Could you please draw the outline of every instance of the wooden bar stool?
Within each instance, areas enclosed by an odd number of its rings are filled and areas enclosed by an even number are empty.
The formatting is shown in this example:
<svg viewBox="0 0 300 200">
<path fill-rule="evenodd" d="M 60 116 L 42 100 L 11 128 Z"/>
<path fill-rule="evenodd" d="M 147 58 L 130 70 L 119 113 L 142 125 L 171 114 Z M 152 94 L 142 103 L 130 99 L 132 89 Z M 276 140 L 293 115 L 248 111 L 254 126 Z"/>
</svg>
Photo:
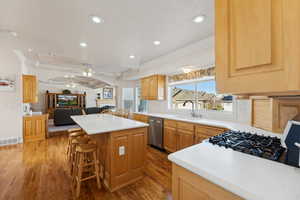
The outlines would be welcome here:
<svg viewBox="0 0 300 200">
<path fill-rule="evenodd" d="M 76 171 L 75 169 L 74 185 L 76 189 L 76 197 L 78 197 L 80 193 L 81 183 L 82 182 L 91 179 L 95 178 L 97 181 L 97 185 L 100 190 L 101 188 L 100 177 L 99 166 L 99 162 L 97 158 L 97 145 L 93 143 L 89 143 L 91 144 L 80 144 L 76 146 L 76 154 L 75 165 Z"/>
<path fill-rule="evenodd" d="M 88 144 L 90 141 L 90 137 L 86 135 L 87 136 L 85 136 L 74 138 L 71 140 L 70 151 L 69 155 L 71 156 L 68 158 L 70 166 L 70 172 L 72 176 L 74 174 L 75 162 L 76 149 L 77 145 L 84 144 Z"/>
<path fill-rule="evenodd" d="M 82 132 L 82 129 L 80 128 L 70 128 L 72 129 L 68 129 L 68 133 L 70 134 L 74 132 Z"/>
<path fill-rule="evenodd" d="M 78 137 L 81 137 L 86 135 L 86 133 L 81 130 L 76 132 L 73 132 L 75 131 L 70 129 L 68 130 L 69 134 L 68 142 L 67 151 L 67 160 L 69 160 L 71 156 L 71 151 L 70 153 L 71 147 L 72 140 Z"/>
</svg>

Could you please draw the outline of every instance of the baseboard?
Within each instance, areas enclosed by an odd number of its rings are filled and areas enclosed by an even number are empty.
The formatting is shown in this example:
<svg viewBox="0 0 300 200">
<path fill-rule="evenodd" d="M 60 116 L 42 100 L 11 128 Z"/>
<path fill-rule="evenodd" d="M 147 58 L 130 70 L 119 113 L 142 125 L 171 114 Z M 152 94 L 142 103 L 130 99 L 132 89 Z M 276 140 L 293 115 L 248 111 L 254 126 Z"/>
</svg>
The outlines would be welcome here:
<svg viewBox="0 0 300 200">
<path fill-rule="evenodd" d="M 23 143 L 23 138 L 21 137 L 11 137 L 7 138 L 0 138 L 0 146 L 4 146 L 16 144 Z"/>
</svg>

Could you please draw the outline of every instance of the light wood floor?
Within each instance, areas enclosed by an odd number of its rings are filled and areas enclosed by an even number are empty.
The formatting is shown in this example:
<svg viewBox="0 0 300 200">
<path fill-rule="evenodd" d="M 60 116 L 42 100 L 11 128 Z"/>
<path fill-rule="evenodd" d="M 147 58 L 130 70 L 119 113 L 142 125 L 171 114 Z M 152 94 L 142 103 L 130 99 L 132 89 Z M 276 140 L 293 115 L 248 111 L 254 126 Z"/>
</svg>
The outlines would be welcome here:
<svg viewBox="0 0 300 200">
<path fill-rule="evenodd" d="M 64 200 L 73 199 L 71 184 L 71 180 L 69 174 L 68 166 L 65 159 L 65 151 L 67 143 L 67 136 L 61 136 L 52 138 L 45 141 L 21 145 L 15 145 L 7 147 L 0 147 L 0 200 L 9 200 L 13 199 L 20 200 Z M 141 180 L 131 185 L 121 189 L 113 193 L 108 192 L 104 189 L 98 190 L 94 180 L 88 181 L 82 185 L 81 195 L 79 199 L 91 200 L 160 200 L 171 199 L 171 164 L 167 159 L 167 155 L 148 146 L 147 153 L 147 164 L 145 172 L 146 176 Z"/>
</svg>

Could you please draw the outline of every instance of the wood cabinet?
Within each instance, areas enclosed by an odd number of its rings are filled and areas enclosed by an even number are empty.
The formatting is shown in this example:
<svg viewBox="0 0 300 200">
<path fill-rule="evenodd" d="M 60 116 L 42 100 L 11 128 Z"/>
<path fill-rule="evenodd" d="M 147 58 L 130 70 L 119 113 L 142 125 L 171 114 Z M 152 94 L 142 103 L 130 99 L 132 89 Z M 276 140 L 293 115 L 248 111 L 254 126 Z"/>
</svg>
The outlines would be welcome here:
<svg viewBox="0 0 300 200">
<path fill-rule="evenodd" d="M 37 103 L 38 101 L 38 96 L 37 81 L 36 76 L 30 75 L 24 75 L 22 76 L 23 82 L 23 103 Z"/>
<path fill-rule="evenodd" d="M 242 198 L 207 180 L 173 163 L 172 166 L 172 195 L 174 200 L 230 200 L 242 200 Z"/>
<path fill-rule="evenodd" d="M 292 119 L 300 113 L 300 98 L 288 98 L 280 97 L 276 98 L 260 97 L 251 97 L 252 109 L 252 126 L 273 132 L 282 133 L 288 121 Z"/>
<path fill-rule="evenodd" d="M 166 79 L 165 75 L 151 75 L 153 76 L 146 77 L 141 79 L 141 99 L 148 100 L 163 100 L 165 99 L 165 95 Z"/>
<path fill-rule="evenodd" d="M 34 115 L 32 116 L 24 116 L 23 119 L 23 136 L 24 142 L 29 142 L 34 141 L 47 139 L 46 138 L 48 127 L 48 115 Z"/>
<path fill-rule="evenodd" d="M 217 89 L 219 93 L 244 94 L 274 94 L 299 94 L 300 88 L 300 56 L 299 58 L 300 50 L 299 46 L 300 40 L 300 19 L 300 1 L 288 0 L 216 0 L 215 6 L 216 20 L 215 35 L 216 65 L 216 75 Z"/>
<path fill-rule="evenodd" d="M 203 125 L 196 125 L 195 130 L 195 144 L 201 143 L 202 141 L 214 136 L 218 135 L 226 131 L 227 131 L 227 129 Z"/>
<path fill-rule="evenodd" d="M 164 120 L 164 147 L 167 151 L 172 152 L 174 152 L 193 145 L 194 143 L 194 125 L 189 123 L 176 121 L 172 120 Z"/>
<path fill-rule="evenodd" d="M 104 134 L 96 134 L 91 136 L 96 142 L 98 146 L 98 153 L 100 164 L 101 174 L 105 187 L 112 192 L 119 189 L 140 179 L 144 177 L 144 171 L 146 154 L 147 140 L 147 128 L 139 128 L 135 129 L 132 129 L 112 132 Z"/>
<path fill-rule="evenodd" d="M 177 151 L 177 145 L 178 137 L 176 128 L 172 127 L 164 127 L 164 149 L 165 149 L 170 152 L 174 152 Z"/>
<path fill-rule="evenodd" d="M 140 114 L 133 113 L 132 115 L 132 119 L 138 121 L 145 123 L 148 123 L 148 116 Z"/>
</svg>

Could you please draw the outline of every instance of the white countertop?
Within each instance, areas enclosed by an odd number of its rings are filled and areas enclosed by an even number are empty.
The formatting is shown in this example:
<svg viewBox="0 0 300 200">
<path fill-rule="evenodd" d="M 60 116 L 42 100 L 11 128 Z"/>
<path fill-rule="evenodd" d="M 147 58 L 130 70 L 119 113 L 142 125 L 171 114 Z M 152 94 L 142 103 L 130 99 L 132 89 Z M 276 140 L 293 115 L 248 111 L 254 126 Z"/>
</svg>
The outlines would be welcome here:
<svg viewBox="0 0 300 200">
<path fill-rule="evenodd" d="M 215 146 L 207 142 L 202 143 L 171 154 L 168 156 L 169 160 L 186 169 L 224 188 L 229 191 L 238 195 L 248 200 L 300 200 L 300 169 L 276 162 L 227 149 L 217 146 Z"/>
<path fill-rule="evenodd" d="M 148 124 L 132 120 L 119 117 L 107 114 L 90 114 L 92 115 L 87 115 L 71 116 L 71 117 L 83 130 L 89 134 L 98 134 L 116 131 L 124 130 L 129 129 L 140 128 L 149 126 Z"/>
<path fill-rule="evenodd" d="M 254 133 L 261 135 L 271 136 L 275 136 L 281 138 L 282 134 L 275 133 L 250 126 L 250 125 L 233 122 L 227 121 L 214 120 L 202 118 L 197 118 L 187 117 L 179 115 L 171 114 L 151 113 L 135 112 L 139 114 L 156 117 L 167 119 L 192 123 L 205 125 L 218 127 L 222 128 L 226 128 L 235 131 L 240 131 Z"/>
</svg>

